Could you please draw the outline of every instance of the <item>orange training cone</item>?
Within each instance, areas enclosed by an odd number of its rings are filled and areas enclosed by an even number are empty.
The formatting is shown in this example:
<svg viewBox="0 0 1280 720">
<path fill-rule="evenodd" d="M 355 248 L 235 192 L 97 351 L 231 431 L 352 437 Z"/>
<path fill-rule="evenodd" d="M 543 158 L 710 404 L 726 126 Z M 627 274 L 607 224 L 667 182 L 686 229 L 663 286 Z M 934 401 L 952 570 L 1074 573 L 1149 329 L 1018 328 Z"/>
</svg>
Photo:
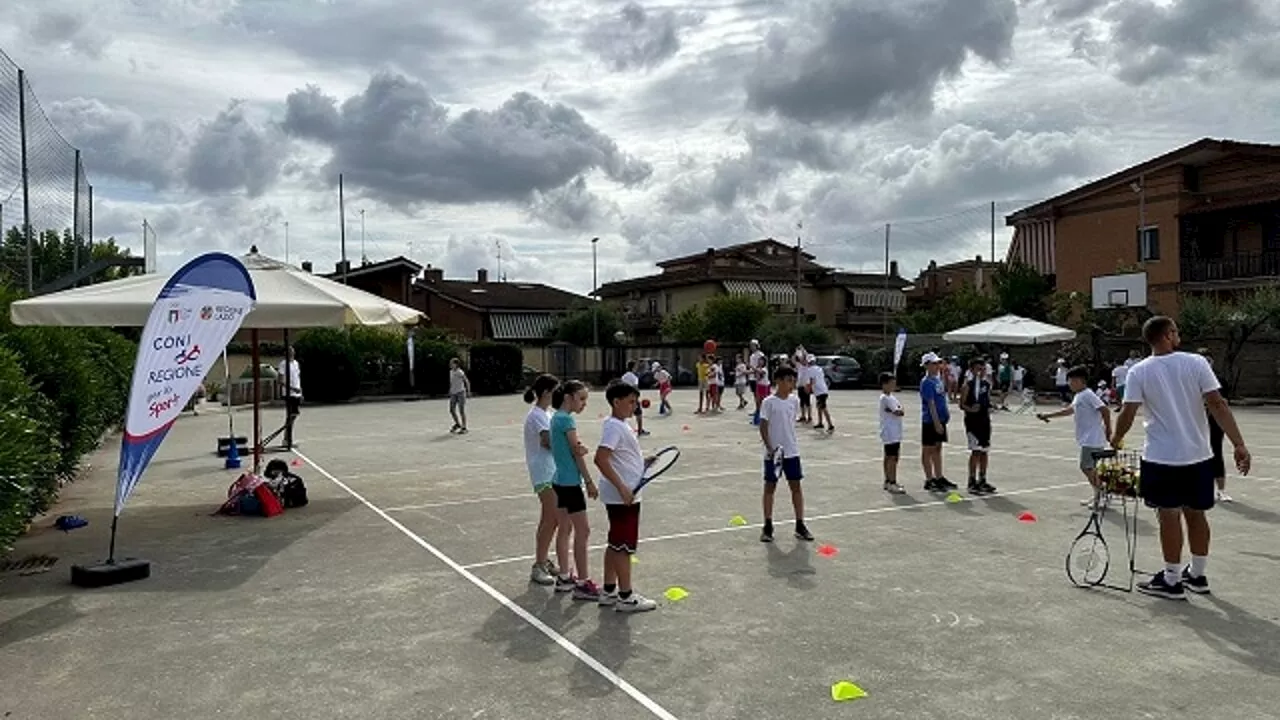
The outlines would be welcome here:
<svg viewBox="0 0 1280 720">
<path fill-rule="evenodd" d="M 1028 523 L 1035 523 L 1038 519 L 1036 515 L 1029 511 L 1024 511 L 1017 518 L 1019 522 Z"/>
</svg>

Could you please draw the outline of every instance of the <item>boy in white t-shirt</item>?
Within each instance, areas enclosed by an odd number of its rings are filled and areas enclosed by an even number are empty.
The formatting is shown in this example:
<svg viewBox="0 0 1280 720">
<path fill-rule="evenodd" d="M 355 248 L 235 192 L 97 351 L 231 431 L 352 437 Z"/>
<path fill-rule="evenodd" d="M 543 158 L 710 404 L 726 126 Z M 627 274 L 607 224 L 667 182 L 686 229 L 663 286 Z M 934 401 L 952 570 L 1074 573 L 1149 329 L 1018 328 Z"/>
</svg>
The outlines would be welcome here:
<svg viewBox="0 0 1280 720">
<path fill-rule="evenodd" d="M 722 411 L 721 402 L 724 381 L 723 370 L 718 356 L 708 355 L 707 360 L 709 364 L 707 371 L 707 404 L 708 412 L 718 412 Z"/>
<path fill-rule="evenodd" d="M 893 394 L 896 389 L 896 378 L 893 373 L 883 372 L 879 377 L 882 393 L 879 402 L 879 418 L 880 436 L 884 450 L 883 466 L 884 472 L 883 490 L 899 495 L 905 492 L 905 488 L 898 484 L 896 478 L 897 468 L 903 436 L 903 417 L 905 413 L 899 401 Z"/>
<path fill-rule="evenodd" d="M 773 379 L 777 390 L 761 401 L 759 431 L 764 444 L 764 487 L 762 499 L 764 522 L 760 542 L 773 542 L 773 517 L 774 496 L 780 472 L 787 479 L 790 490 L 795 518 L 795 537 L 808 541 L 815 539 L 804 524 L 804 504 L 801 482 L 803 476 L 795 428 L 799 410 L 798 398 L 793 394 L 798 377 L 794 368 L 783 365 L 776 369 Z"/>
<path fill-rule="evenodd" d="M 638 394 L 639 378 L 634 369 L 640 364 L 636 361 L 628 364 L 627 369 L 620 381 L 632 387 L 636 388 Z M 641 436 L 646 436 L 650 433 L 644 429 L 643 420 L 643 408 L 641 403 L 637 401 L 634 406 L 634 415 L 636 422 L 636 433 Z"/>
<path fill-rule="evenodd" d="M 760 348 L 758 340 L 752 339 L 750 346 L 752 351 L 748 359 L 748 365 L 751 373 L 750 384 L 754 394 L 755 410 L 752 420 L 753 425 L 759 425 L 760 419 L 761 407 L 764 399 L 770 396 L 770 384 L 768 368 L 768 360 L 765 354 Z"/>
<path fill-rule="evenodd" d="M 640 612 L 654 610 L 657 604 L 633 591 L 631 579 L 631 557 L 637 551 L 639 530 L 640 498 L 636 490 L 641 481 L 648 460 L 643 455 L 638 441 L 626 421 L 635 413 L 640 397 L 638 389 L 622 381 L 610 385 L 606 390 L 606 399 L 612 411 L 605 421 L 593 461 L 604 479 L 600 484 L 600 498 L 605 503 L 609 525 L 604 561 L 603 587 L 597 603 L 601 606 L 612 606 L 618 612 Z"/>
<path fill-rule="evenodd" d="M 1071 405 L 1053 413 L 1038 413 L 1036 417 L 1047 423 L 1054 418 L 1072 416 L 1074 421 L 1075 439 L 1080 449 L 1079 468 L 1095 490 L 1099 483 L 1096 471 L 1097 460 L 1096 453 L 1106 450 L 1111 436 L 1111 417 L 1106 402 L 1086 386 L 1089 378 L 1087 368 L 1078 365 L 1067 372 L 1068 385 L 1074 394 Z M 1093 506 L 1095 498 L 1091 497 L 1081 502 L 1087 506 Z"/>
<path fill-rule="evenodd" d="M 807 358 L 807 366 L 809 374 L 810 388 L 816 410 L 816 422 L 814 426 L 814 430 L 821 430 L 825 428 L 828 435 L 834 434 L 834 425 L 829 412 L 828 406 L 829 390 L 824 370 L 816 362 L 816 358 L 810 354 Z"/>
</svg>

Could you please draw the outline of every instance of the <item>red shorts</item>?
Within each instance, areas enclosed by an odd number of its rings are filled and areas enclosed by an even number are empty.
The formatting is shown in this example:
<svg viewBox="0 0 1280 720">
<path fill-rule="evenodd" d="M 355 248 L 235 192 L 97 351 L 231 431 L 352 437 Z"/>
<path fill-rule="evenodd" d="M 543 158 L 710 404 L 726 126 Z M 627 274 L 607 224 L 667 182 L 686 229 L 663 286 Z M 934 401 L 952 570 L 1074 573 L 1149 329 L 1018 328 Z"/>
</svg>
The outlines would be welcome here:
<svg viewBox="0 0 1280 720">
<path fill-rule="evenodd" d="M 606 508 L 609 524 L 607 539 L 607 547 L 617 552 L 632 554 L 637 552 L 639 528 L 640 502 L 629 505 L 615 504 L 607 504 Z"/>
<path fill-rule="evenodd" d="M 757 383 L 755 392 L 757 397 L 763 399 L 768 397 L 771 393 L 772 387 L 768 385 Z"/>
</svg>

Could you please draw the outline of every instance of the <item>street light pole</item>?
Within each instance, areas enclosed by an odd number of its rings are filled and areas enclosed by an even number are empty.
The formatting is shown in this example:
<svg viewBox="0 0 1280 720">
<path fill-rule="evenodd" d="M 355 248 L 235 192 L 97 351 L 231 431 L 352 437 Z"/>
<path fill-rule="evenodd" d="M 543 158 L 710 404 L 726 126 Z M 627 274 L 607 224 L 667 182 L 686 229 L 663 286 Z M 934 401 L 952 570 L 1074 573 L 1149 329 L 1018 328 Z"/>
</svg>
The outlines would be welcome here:
<svg viewBox="0 0 1280 720">
<path fill-rule="evenodd" d="M 593 290 L 592 294 L 595 302 L 592 313 L 593 321 L 593 346 L 600 348 L 598 320 L 598 306 L 599 302 L 598 291 L 598 283 L 597 248 L 599 237 L 595 237 L 591 238 L 592 256 L 593 284 Z"/>
</svg>

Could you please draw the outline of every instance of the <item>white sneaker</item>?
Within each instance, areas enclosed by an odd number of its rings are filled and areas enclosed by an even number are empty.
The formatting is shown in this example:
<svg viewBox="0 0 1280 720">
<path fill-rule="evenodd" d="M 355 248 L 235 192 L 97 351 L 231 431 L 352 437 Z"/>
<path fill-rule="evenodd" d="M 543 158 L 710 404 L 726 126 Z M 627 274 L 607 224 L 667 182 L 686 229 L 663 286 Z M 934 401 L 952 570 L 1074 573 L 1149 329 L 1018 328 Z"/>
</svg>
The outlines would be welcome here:
<svg viewBox="0 0 1280 720">
<path fill-rule="evenodd" d="M 1216 502 L 1233 502 L 1233 498 L 1225 492 L 1221 490 L 1217 490 L 1215 494 L 1216 494 Z"/>
<path fill-rule="evenodd" d="M 548 568 L 542 564 L 534 564 L 531 568 L 530 577 L 530 581 L 541 586 L 550 586 L 555 584 L 556 580 L 554 575 L 548 571 Z"/>
<path fill-rule="evenodd" d="M 619 599 L 616 591 L 612 593 L 606 593 L 601 591 L 598 601 L 598 606 L 603 607 L 607 607 L 614 606 L 618 603 Z"/>
<path fill-rule="evenodd" d="M 633 592 L 629 598 L 624 599 L 618 598 L 614 607 L 616 612 L 633 613 L 651 611 L 657 609 L 657 602 L 644 597 L 637 593 Z"/>
</svg>

